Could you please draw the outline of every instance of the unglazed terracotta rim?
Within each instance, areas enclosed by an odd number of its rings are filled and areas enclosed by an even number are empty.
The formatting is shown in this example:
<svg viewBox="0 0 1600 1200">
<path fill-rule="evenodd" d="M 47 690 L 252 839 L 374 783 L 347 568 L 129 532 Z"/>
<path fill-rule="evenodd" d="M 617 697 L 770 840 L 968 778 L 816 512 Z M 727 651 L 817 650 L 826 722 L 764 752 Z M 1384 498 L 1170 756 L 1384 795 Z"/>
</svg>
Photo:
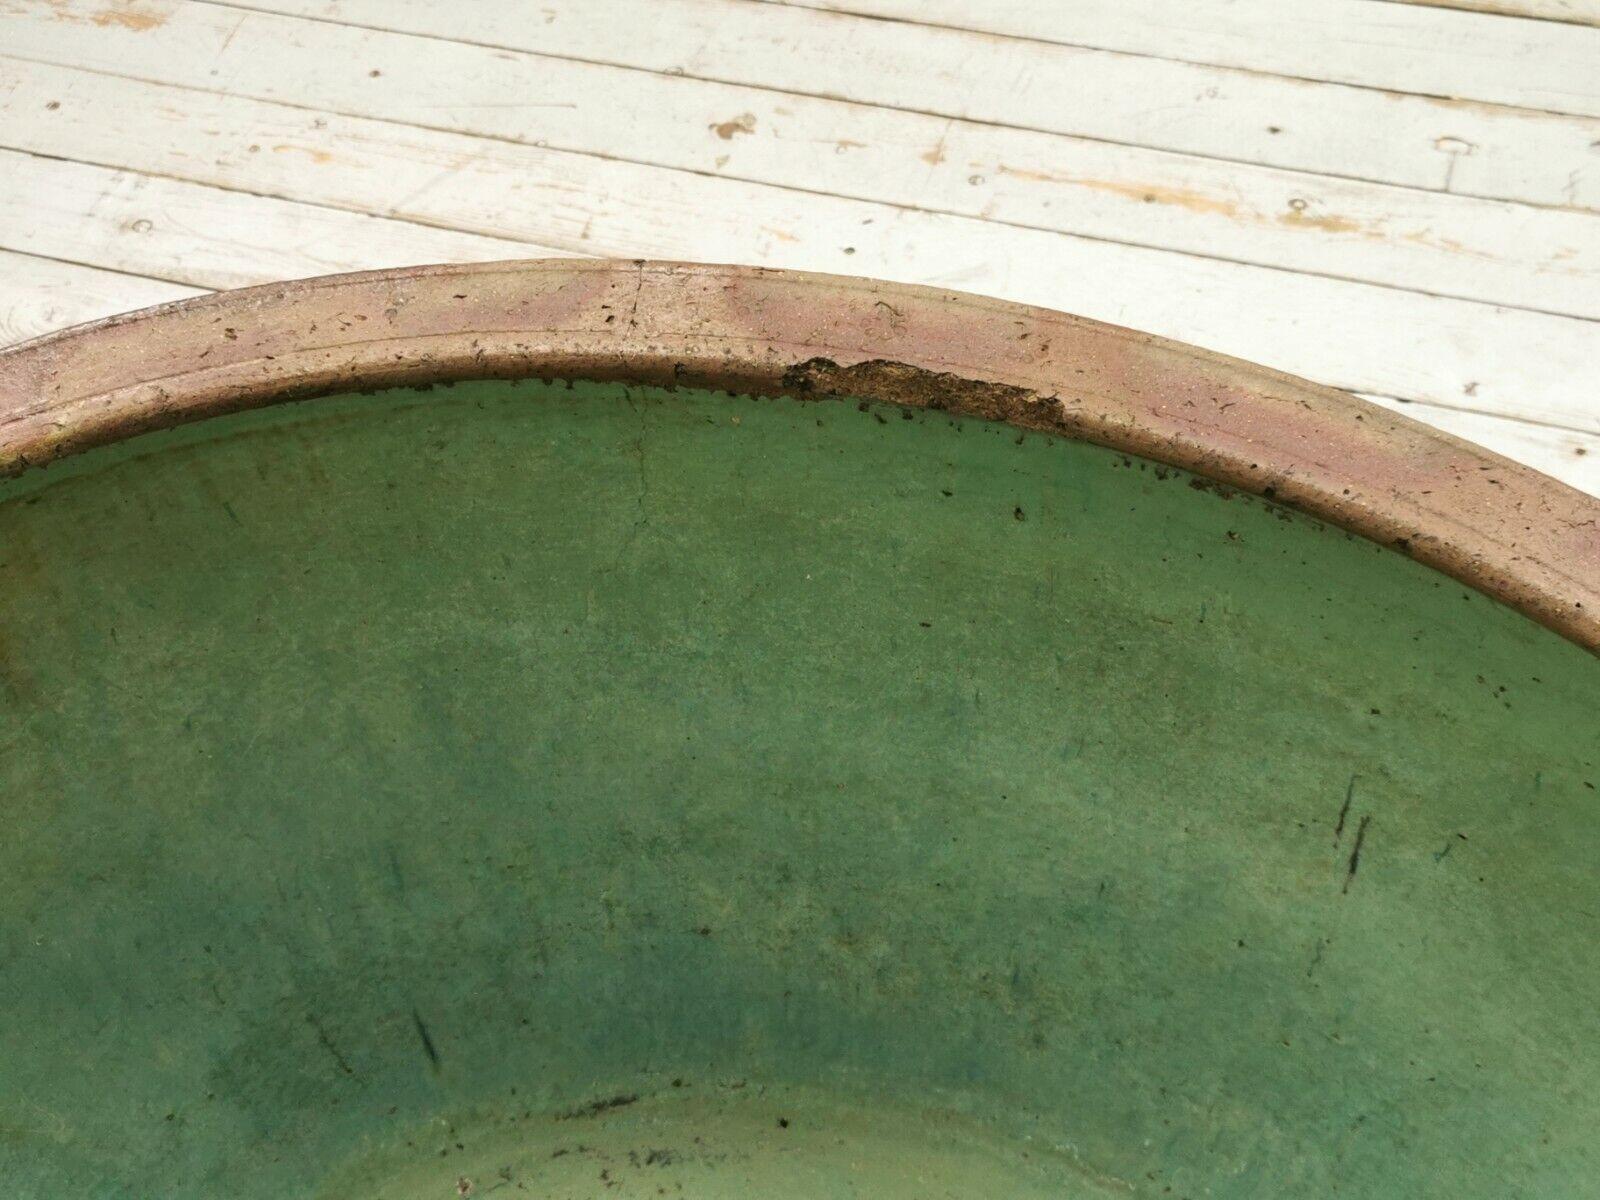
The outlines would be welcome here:
<svg viewBox="0 0 1600 1200">
<path fill-rule="evenodd" d="M 10 473 L 152 429 L 283 400 L 347 390 L 482 378 L 595 379 L 722 389 L 763 395 L 848 396 L 945 410 L 1080 439 L 1170 465 L 1298 509 L 1398 550 L 1530 616 L 1588 649 L 1600 651 L 1600 500 L 1478 447 L 1332 389 L 1161 338 L 1060 313 L 956 292 L 843 277 L 729 266 L 563 259 L 410 268 L 325 277 L 212 294 L 80 326 L 0 352 L 0 473 Z"/>
</svg>

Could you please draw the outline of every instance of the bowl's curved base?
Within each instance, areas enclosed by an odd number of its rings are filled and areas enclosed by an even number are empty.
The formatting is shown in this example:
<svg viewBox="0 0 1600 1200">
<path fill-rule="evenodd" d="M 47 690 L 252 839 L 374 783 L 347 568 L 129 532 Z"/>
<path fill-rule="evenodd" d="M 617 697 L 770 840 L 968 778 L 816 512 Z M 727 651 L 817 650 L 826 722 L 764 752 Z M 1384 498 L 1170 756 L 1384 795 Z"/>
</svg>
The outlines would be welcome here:
<svg viewBox="0 0 1600 1200">
<path fill-rule="evenodd" d="M 484 383 L 293 404 L 130 440 L 0 486 L 0 1175 L 7 1200 L 116 1196 L 245 1200 L 478 1195 L 1029 1195 L 1477 1197 L 1590 1195 L 1600 1170 L 1599 676 L 1585 651 L 1394 553 L 1156 464 L 936 411 L 597 385 Z"/>
<path fill-rule="evenodd" d="M 809 1090 L 731 1081 L 708 1090 L 686 1086 L 658 1095 L 619 1094 L 599 1097 L 585 1107 L 558 1113 L 510 1112 L 459 1124 L 438 1119 L 406 1136 L 404 1143 L 364 1156 L 328 1181 L 324 1196 L 435 1200 L 441 1197 L 533 1194 L 543 1197 L 806 1197 L 848 1195 L 871 1198 L 1005 1196 L 1026 1199 L 1109 1195 L 1119 1180 L 1094 1181 L 1078 1169 L 1068 1148 L 1055 1148 L 1001 1136 L 951 1113 L 855 1102 Z"/>
</svg>

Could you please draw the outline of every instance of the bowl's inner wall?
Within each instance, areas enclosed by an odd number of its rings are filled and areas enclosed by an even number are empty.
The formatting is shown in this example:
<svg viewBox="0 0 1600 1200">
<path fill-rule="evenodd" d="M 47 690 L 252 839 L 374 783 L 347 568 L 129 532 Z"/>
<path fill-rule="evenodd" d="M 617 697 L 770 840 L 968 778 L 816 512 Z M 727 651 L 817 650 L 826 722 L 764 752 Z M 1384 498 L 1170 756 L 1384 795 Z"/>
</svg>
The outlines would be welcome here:
<svg viewBox="0 0 1600 1200">
<path fill-rule="evenodd" d="M 0 1172 L 12 1195 L 454 1195 L 459 1187 L 655 1195 L 657 1186 L 819 1188 L 875 1162 L 905 1192 L 987 1178 L 1043 1194 L 1481 1196 L 1578 1194 L 1600 1176 L 1600 834 L 1596 667 L 1577 647 L 1402 557 L 1303 518 L 1098 448 L 890 408 L 601 386 L 486 383 L 307 402 L 140 438 L 6 483 L 0 508 Z"/>
</svg>

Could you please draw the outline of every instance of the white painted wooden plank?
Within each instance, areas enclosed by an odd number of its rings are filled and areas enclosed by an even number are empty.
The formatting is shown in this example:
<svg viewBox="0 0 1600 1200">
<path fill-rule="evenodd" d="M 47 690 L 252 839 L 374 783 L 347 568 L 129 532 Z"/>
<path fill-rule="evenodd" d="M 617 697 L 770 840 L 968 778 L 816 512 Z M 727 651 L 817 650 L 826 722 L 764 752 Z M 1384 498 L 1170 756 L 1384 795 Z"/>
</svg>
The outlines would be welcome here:
<svg viewBox="0 0 1600 1200">
<path fill-rule="evenodd" d="M 23 9 L 9 21 L 7 52 L 47 62 L 517 141 L 1112 240 L 1571 315 L 1600 316 L 1600 214 L 1550 209 L 1364 183 L 852 104 L 318 22 L 191 4 L 171 8 L 158 32 L 91 23 L 99 0 L 60 0 Z"/>
<path fill-rule="evenodd" d="M 586 253 L 742 262 L 856 274 L 960 288 L 1054 307 L 1200 344 L 1338 386 L 1600 430 L 1592 380 L 1596 323 L 1284 272 L 666 170 L 134 81 L 66 68 L 7 60 L 0 62 L 0 146 L 360 211 L 377 210 L 412 220 Z M 106 113 L 138 114 L 111 124 Z"/>
<path fill-rule="evenodd" d="M 1006 36 L 1281 74 L 1297 78 L 1591 116 L 1600 115 L 1600 31 L 1430 6 L 1377 4 L 1363 0 L 1143 0 L 897 0 L 773 0 L 787 4 Z"/>
<path fill-rule="evenodd" d="M 0 247 L 216 289 L 329 273 L 447 261 L 481 261 L 560 254 L 548 247 L 361 214 L 0 149 Z"/>
<path fill-rule="evenodd" d="M 1386 397 L 1368 395 L 1363 398 L 1528 465 L 1591 495 L 1600 495 L 1600 435 L 1512 420 L 1495 416 L 1422 404 L 1396 401 Z"/>
<path fill-rule="evenodd" d="M 1592 25 L 1600 25 L 1600 0 L 1385 0 L 1390 2 L 1461 9 L 1495 14 Z"/>
<path fill-rule="evenodd" d="M 541 0 L 535 9 L 495 2 L 446 5 L 429 0 L 227 0 L 228 8 L 276 12 L 727 82 L 1218 158 L 1486 197 L 1600 210 L 1600 121 L 1301 81 L 1237 70 L 1009 39 L 740 0 Z"/>
<path fill-rule="evenodd" d="M 202 290 L 158 279 L 143 278 L 80 265 L 0 250 L 0 346 L 10 345 L 101 317 L 199 294 Z"/>
</svg>

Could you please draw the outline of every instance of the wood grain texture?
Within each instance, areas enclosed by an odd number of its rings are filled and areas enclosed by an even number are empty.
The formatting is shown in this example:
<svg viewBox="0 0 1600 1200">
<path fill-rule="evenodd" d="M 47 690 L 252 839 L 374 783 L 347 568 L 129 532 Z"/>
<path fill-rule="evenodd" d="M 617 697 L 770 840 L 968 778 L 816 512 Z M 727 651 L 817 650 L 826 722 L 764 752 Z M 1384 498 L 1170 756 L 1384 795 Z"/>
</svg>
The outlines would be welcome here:
<svg viewBox="0 0 1600 1200">
<path fill-rule="evenodd" d="M 742 0 L 541 0 L 536 21 L 504 3 L 444 7 L 428 0 L 228 0 L 229 8 L 279 12 L 719 81 L 971 120 L 1291 169 L 1550 205 L 1600 208 L 1600 162 L 1589 147 L 1600 138 L 1600 120 L 1302 81 L 1249 71 L 1013 39 Z"/>
<path fill-rule="evenodd" d="M 1570 315 L 1600 317 L 1600 216 L 1366 183 L 890 110 L 317 22 L 186 4 L 171 11 L 157 39 L 123 25 L 108 25 L 90 37 L 59 18 L 64 11 L 89 19 L 95 5 L 79 1 L 33 10 L 13 23 L 8 52 L 42 61 L 278 102 L 811 191 L 824 179 L 831 193 L 1020 226 Z M 420 78 L 406 66 L 425 57 L 432 69 Z"/>
<path fill-rule="evenodd" d="M 9 346 L 58 330 L 122 312 L 201 294 L 203 289 L 0 249 L 0 346 Z"/>
<path fill-rule="evenodd" d="M 363 212 L 381 200 L 386 215 L 578 253 L 620 257 L 678 254 L 697 259 L 849 273 L 959 288 L 1076 312 L 1188 341 L 1352 390 L 1520 415 L 1600 432 L 1592 401 L 1592 322 L 1244 265 L 603 159 L 116 78 L 84 71 L 12 61 L 5 69 L 12 86 L 0 104 L 0 144 L 130 170 Z M 99 113 L 139 110 L 142 119 L 128 128 L 109 128 Z"/>
<path fill-rule="evenodd" d="M 482 261 L 558 253 L 538 245 L 444 229 L 309 204 L 196 185 L 162 177 L 0 150 L 0 171 L 12 186 L 0 191 L 0 246 L 58 258 L 80 259 L 119 271 L 211 289 L 239 287 L 278 279 L 442 261 Z"/>
<path fill-rule="evenodd" d="M 1384 0 L 1389 2 L 1459 9 L 1484 13 L 1600 26 L 1600 3 L 1595 0 Z"/>
<path fill-rule="evenodd" d="M 1076 6 L 1072 21 L 1161 42 L 1113 49 L 1060 45 L 1059 29 L 1029 30 L 1044 5 L 931 3 L 911 14 L 899 0 L 827 1 L 919 23 L 752 0 L 542 0 L 536 11 L 495 0 L 454 7 L 412 0 L 5 0 L 0 5 L 0 338 L 10 342 L 82 319 L 203 289 L 357 268 L 537 255 L 655 256 L 824 270 L 964 288 L 1068 310 L 1190 341 L 1358 392 L 1594 490 L 1589 441 L 1600 432 L 1592 368 L 1600 307 L 1600 119 L 1387 91 L 1375 84 L 1287 78 L 1281 37 L 1244 65 L 1222 65 L 1230 38 L 1281 19 L 1262 8 L 1141 1 L 1168 24 L 1134 31 L 1109 4 Z M 1367 67 L 1395 54 L 1395 29 L 1438 33 L 1433 69 L 1458 72 L 1450 94 L 1472 95 L 1518 45 L 1554 80 L 1567 60 L 1536 48 L 1581 28 L 1589 0 L 1481 0 L 1517 11 L 1518 20 L 1380 0 L 1317 0 L 1313 16 L 1358 5 L 1381 30 Z M 1462 49 L 1474 29 L 1497 36 L 1487 56 Z"/>
<path fill-rule="evenodd" d="M 1226 4 L 1203 5 L 1184 0 L 991 0 L 977 6 L 965 0 L 771 0 L 801 6 L 1000 35 L 1274 73 L 1307 80 L 1330 81 L 1383 90 L 1594 116 L 1600 114 L 1600 31 L 1459 11 L 1373 3 L 1369 0 L 1231 0 Z"/>
</svg>

